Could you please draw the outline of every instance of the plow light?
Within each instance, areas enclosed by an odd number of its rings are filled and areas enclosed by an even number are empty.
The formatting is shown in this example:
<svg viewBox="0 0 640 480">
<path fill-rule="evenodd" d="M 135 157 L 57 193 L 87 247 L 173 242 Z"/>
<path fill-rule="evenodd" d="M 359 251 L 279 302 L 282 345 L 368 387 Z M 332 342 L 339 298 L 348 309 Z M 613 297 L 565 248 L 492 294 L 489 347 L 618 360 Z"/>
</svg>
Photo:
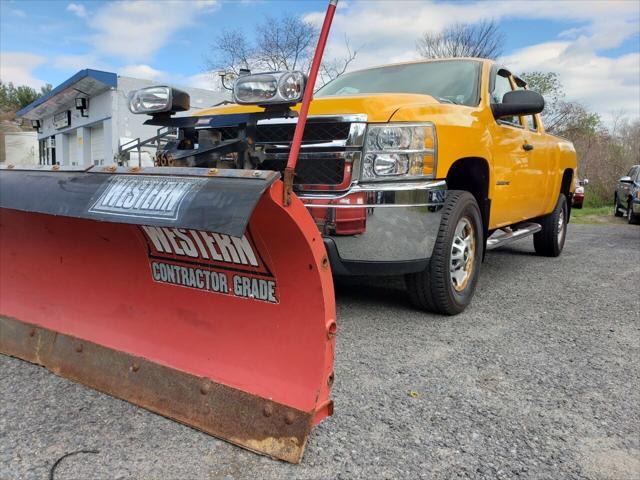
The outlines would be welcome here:
<svg viewBox="0 0 640 480">
<path fill-rule="evenodd" d="M 234 85 L 234 100 L 240 104 L 293 104 L 299 102 L 302 98 L 304 92 L 305 82 L 305 76 L 302 72 L 296 71 L 290 72 L 280 72 L 246 75 L 238 77 Z"/>
<path fill-rule="evenodd" d="M 174 113 L 180 111 L 187 111 L 190 107 L 190 98 L 188 93 L 168 86 L 153 86 L 131 92 L 129 98 L 129 108 L 132 113 L 139 114 Z"/>
</svg>

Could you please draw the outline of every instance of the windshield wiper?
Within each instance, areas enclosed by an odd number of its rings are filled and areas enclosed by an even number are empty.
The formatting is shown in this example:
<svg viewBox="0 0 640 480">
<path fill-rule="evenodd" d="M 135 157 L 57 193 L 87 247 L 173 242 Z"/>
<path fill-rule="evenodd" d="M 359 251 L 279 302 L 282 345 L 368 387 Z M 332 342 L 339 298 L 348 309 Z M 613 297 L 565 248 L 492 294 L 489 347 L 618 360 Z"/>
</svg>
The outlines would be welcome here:
<svg viewBox="0 0 640 480">
<path fill-rule="evenodd" d="M 443 101 L 441 102 L 448 103 L 458 105 L 462 105 L 462 104 L 453 100 L 447 98 L 441 97 L 434 97 L 439 101 Z"/>
</svg>

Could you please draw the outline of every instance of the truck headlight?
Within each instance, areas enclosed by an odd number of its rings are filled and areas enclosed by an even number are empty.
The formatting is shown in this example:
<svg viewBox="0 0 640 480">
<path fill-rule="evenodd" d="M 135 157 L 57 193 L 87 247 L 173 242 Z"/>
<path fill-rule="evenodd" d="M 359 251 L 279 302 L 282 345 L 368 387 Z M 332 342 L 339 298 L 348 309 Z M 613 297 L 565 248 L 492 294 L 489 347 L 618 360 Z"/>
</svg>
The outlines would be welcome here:
<svg viewBox="0 0 640 480">
<path fill-rule="evenodd" d="M 402 179 L 434 178 L 436 165 L 436 137 L 435 126 L 429 122 L 415 124 L 399 123 L 377 124 L 369 124 L 367 132 L 362 172 L 362 181 L 368 181 Z"/>
<path fill-rule="evenodd" d="M 129 98 L 129 108 L 132 113 L 139 114 L 172 113 L 189 110 L 190 106 L 190 98 L 189 94 L 181 90 L 167 86 L 153 86 L 130 92 Z"/>
<path fill-rule="evenodd" d="M 305 76 L 302 72 L 296 71 L 290 72 L 280 72 L 246 75 L 238 77 L 234 85 L 233 92 L 234 100 L 240 104 L 256 104 L 260 105 L 269 104 L 289 104 L 298 103 L 302 98 L 305 85 Z"/>
</svg>

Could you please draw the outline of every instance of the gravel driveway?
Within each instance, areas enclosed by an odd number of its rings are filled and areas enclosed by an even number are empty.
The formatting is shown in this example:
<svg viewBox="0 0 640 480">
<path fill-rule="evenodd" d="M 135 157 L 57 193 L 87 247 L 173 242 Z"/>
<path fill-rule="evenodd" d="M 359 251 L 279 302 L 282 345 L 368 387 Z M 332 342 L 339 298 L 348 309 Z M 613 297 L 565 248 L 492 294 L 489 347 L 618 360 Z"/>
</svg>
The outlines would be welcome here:
<svg viewBox="0 0 640 480">
<path fill-rule="evenodd" d="M 302 464 L 295 466 L 258 456 L 123 402 L 54 376 L 42 368 L 0 355 L 0 478 L 49 478 L 53 463 L 67 453 L 83 450 L 99 453 L 78 453 L 62 460 L 55 470 L 55 479 L 88 478 L 236 479 L 251 478 L 459 478 L 638 479 L 640 470 L 640 227 L 571 225 L 565 251 L 559 259 L 535 257 L 530 239 L 488 254 L 474 301 L 465 313 L 451 319 L 420 313 L 409 308 L 400 280 L 370 282 L 354 279 L 337 284 L 339 332 L 334 395 L 336 414 L 313 431 Z"/>
</svg>

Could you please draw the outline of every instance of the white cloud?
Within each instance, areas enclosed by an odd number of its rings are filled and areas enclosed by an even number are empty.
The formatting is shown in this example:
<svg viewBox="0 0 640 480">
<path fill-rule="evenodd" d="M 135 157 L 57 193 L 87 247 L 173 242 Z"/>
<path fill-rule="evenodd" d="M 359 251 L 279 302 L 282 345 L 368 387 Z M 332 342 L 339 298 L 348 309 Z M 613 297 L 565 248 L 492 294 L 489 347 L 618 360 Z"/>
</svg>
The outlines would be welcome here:
<svg viewBox="0 0 640 480">
<path fill-rule="evenodd" d="M 91 37 L 91 42 L 96 50 L 100 53 L 124 59 L 129 62 L 139 62 L 147 60 L 170 40 L 172 34 L 193 24 L 199 15 L 213 11 L 217 7 L 217 2 L 210 0 L 200 0 L 196 2 L 188 2 L 177 0 L 158 2 L 150 2 L 129 0 L 115 3 L 110 3 L 96 12 L 89 22 L 90 27 L 97 31 Z"/>
<path fill-rule="evenodd" d="M 66 10 L 72 13 L 81 18 L 83 18 L 87 17 L 87 11 L 84 5 L 82 4 L 71 3 L 67 5 Z"/>
<path fill-rule="evenodd" d="M 33 75 L 33 70 L 35 69 L 46 61 L 45 57 L 29 53 L 13 52 L 0 52 L 0 80 L 7 82 L 12 82 L 17 85 L 27 85 L 37 89 L 46 83 Z"/>
<path fill-rule="evenodd" d="M 531 46 L 509 54 L 504 60 L 517 71 L 540 70 L 557 72 L 565 86 L 568 99 L 581 101 L 604 116 L 611 110 L 625 105 L 629 115 L 640 115 L 640 62 L 637 54 L 608 58 L 600 52 L 615 48 L 639 32 L 640 4 L 636 1 L 542 1 L 528 2 L 498 1 L 489 3 L 484 1 L 468 2 L 398 1 L 350 1 L 348 7 L 336 12 L 326 52 L 326 57 L 340 57 L 345 55 L 344 35 L 348 36 L 352 47 L 360 48 L 357 58 L 351 65 L 351 69 L 409 60 L 418 58 L 414 43 L 426 30 L 439 31 L 455 22 L 473 23 L 493 19 L 500 21 L 519 19 L 573 22 L 579 25 L 560 33 L 559 39 Z M 319 26 L 325 17 L 323 12 L 309 12 L 304 18 Z"/>
<path fill-rule="evenodd" d="M 101 61 L 93 54 L 86 54 L 84 55 L 61 55 L 54 57 L 52 63 L 53 67 L 61 70 L 78 71 L 83 69 L 90 68 L 101 70 L 108 70 L 109 68 L 105 63 Z"/>
<path fill-rule="evenodd" d="M 22 18 L 24 18 L 27 16 L 25 11 L 18 9 L 14 9 L 10 11 L 14 16 Z"/>
<path fill-rule="evenodd" d="M 156 69 L 148 65 L 144 64 L 139 64 L 137 65 L 130 65 L 120 68 L 118 71 L 119 74 L 126 76 L 143 79 L 156 81 L 167 77 L 167 73 Z"/>
<path fill-rule="evenodd" d="M 204 72 L 185 77 L 180 77 L 176 79 L 177 84 L 181 84 L 187 86 L 209 90 L 220 91 L 222 88 L 219 76 L 211 72 Z"/>
<path fill-rule="evenodd" d="M 626 114 L 635 117 L 640 116 L 640 53 L 632 53 L 613 58 L 599 56 L 589 52 L 575 51 L 569 43 L 558 42 L 534 45 L 515 52 L 504 59 L 505 64 L 510 65 L 515 71 L 552 71 L 558 73 L 569 99 L 581 102 L 600 114 L 606 119 L 610 113 L 622 111 Z"/>
</svg>

